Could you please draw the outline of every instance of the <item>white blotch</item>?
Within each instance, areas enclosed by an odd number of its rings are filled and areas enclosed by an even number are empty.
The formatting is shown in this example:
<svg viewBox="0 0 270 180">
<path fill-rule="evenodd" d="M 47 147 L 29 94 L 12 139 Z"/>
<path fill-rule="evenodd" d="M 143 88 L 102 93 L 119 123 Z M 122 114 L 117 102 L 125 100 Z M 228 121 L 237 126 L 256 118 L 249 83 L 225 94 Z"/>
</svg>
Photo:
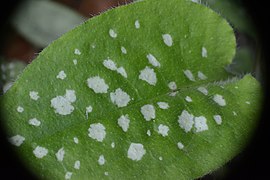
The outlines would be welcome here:
<svg viewBox="0 0 270 180">
<path fill-rule="evenodd" d="M 214 115 L 213 117 L 215 121 L 218 125 L 221 125 L 222 123 L 222 117 L 219 115 Z"/>
<path fill-rule="evenodd" d="M 102 142 L 106 135 L 106 130 L 105 132 L 106 128 L 100 123 L 94 123 L 96 124 L 91 124 L 89 130 L 88 128 L 89 133 L 88 136 L 95 140 L 100 141 L 98 142 Z"/>
<path fill-rule="evenodd" d="M 236 116 L 237 116 L 237 114 L 234 110 L 233 112 L 233 115 Z"/>
<path fill-rule="evenodd" d="M 185 100 L 188 102 L 192 102 L 192 101 L 191 97 L 187 96 L 186 95 Z"/>
<path fill-rule="evenodd" d="M 180 128 L 184 129 L 185 132 L 189 132 L 192 128 L 194 123 L 193 118 L 194 120 L 194 116 L 187 111 L 185 110 L 184 109 L 179 117 L 178 115 L 178 121 Z"/>
<path fill-rule="evenodd" d="M 249 105 L 252 104 L 248 101 L 244 102 Z"/>
<path fill-rule="evenodd" d="M 35 91 L 31 91 L 30 90 L 29 95 L 31 99 L 36 101 L 37 100 L 40 98 L 38 94 L 39 93 Z"/>
<path fill-rule="evenodd" d="M 141 70 L 140 72 L 139 79 L 140 79 L 147 82 L 149 84 L 155 86 L 157 82 L 157 79 L 156 74 L 153 69 L 148 67 L 147 65 L 145 68 L 146 69 Z"/>
<path fill-rule="evenodd" d="M 180 142 L 178 142 L 177 145 L 180 150 L 182 150 L 184 147 L 184 145 Z"/>
<path fill-rule="evenodd" d="M 177 92 L 171 92 L 170 91 L 169 96 L 174 97 L 179 93 Z"/>
<path fill-rule="evenodd" d="M 104 175 L 107 176 L 110 174 L 108 172 L 104 172 Z"/>
<path fill-rule="evenodd" d="M 103 61 L 103 65 L 108 69 L 113 71 L 117 70 L 117 66 L 115 62 L 110 59 L 105 60 Z"/>
<path fill-rule="evenodd" d="M 171 36 L 172 35 L 167 34 L 163 34 L 162 37 L 165 44 L 170 47 L 173 45 L 173 40 Z"/>
<path fill-rule="evenodd" d="M 109 32 L 110 37 L 115 38 L 117 37 L 117 33 L 112 29 L 110 29 Z"/>
<path fill-rule="evenodd" d="M 169 128 L 168 126 L 161 124 L 158 126 L 158 133 L 163 136 L 163 137 L 168 136 Z"/>
<path fill-rule="evenodd" d="M 22 113 L 24 110 L 24 108 L 20 106 L 17 107 L 17 112 Z"/>
<path fill-rule="evenodd" d="M 78 62 L 77 59 L 74 59 L 73 62 L 74 65 L 77 65 Z"/>
<path fill-rule="evenodd" d="M 64 70 L 60 71 L 56 77 L 57 78 L 63 80 L 67 77 L 64 71 L 62 71 Z"/>
<path fill-rule="evenodd" d="M 124 77 L 125 78 L 127 78 L 127 74 L 124 68 L 123 67 L 119 67 L 118 69 L 117 67 L 117 71 L 116 69 L 117 73 L 118 73 Z"/>
<path fill-rule="evenodd" d="M 100 165 L 104 165 L 106 161 L 104 157 L 104 155 L 100 155 L 98 161 L 99 166 Z"/>
<path fill-rule="evenodd" d="M 224 97 L 218 94 L 216 94 L 215 96 L 214 94 L 213 100 L 220 106 L 226 106 L 226 102 L 224 98 L 222 98 Z"/>
<path fill-rule="evenodd" d="M 143 115 L 145 120 L 148 121 L 152 120 L 150 119 L 155 119 L 156 115 L 155 114 L 155 107 L 152 105 L 148 104 L 143 106 L 142 105 L 140 112 L 141 110 L 142 115 Z"/>
<path fill-rule="evenodd" d="M 52 106 L 55 110 L 55 113 L 57 113 L 61 115 L 67 115 L 71 114 L 74 110 L 74 108 L 71 103 L 75 102 L 76 101 L 76 97 L 75 92 L 74 90 L 66 90 L 66 94 L 63 96 L 56 96 L 55 98 L 51 99 L 51 108 Z"/>
<path fill-rule="evenodd" d="M 62 146 L 61 150 L 60 148 L 56 154 L 55 154 L 58 161 L 61 162 L 62 162 L 64 158 L 65 152 L 64 148 Z"/>
<path fill-rule="evenodd" d="M 76 137 L 73 138 L 74 143 L 78 144 L 79 142 L 78 138 Z"/>
<path fill-rule="evenodd" d="M 81 53 L 79 49 L 75 49 L 74 52 L 74 54 L 79 55 L 81 55 Z"/>
<path fill-rule="evenodd" d="M 136 20 L 135 23 L 135 28 L 138 29 L 140 28 L 140 24 L 139 20 Z"/>
<path fill-rule="evenodd" d="M 235 85 L 235 89 L 238 89 L 240 87 L 236 86 Z"/>
<path fill-rule="evenodd" d="M 115 143 L 113 141 L 111 144 L 112 149 L 113 148 L 115 148 Z"/>
<path fill-rule="evenodd" d="M 147 130 L 147 135 L 150 136 L 151 136 L 151 131 L 149 130 Z"/>
<path fill-rule="evenodd" d="M 160 67 L 160 63 L 159 62 L 156 58 L 156 57 L 151 54 L 149 54 L 148 53 L 147 58 L 150 64 L 154 66 L 155 67 Z"/>
<path fill-rule="evenodd" d="M 207 56 L 207 49 L 204 47 L 202 47 L 202 52 L 201 53 L 203 58 L 207 58 L 208 54 Z"/>
<path fill-rule="evenodd" d="M 206 80 L 208 77 L 200 71 L 198 73 L 198 78 L 201 80 Z"/>
<path fill-rule="evenodd" d="M 122 129 L 124 132 L 128 132 L 127 131 L 129 127 L 130 120 L 128 116 L 129 115 L 122 115 L 118 120 L 118 124 Z"/>
<path fill-rule="evenodd" d="M 201 117 L 195 117 L 194 121 L 195 123 L 194 125 L 196 130 L 194 131 L 196 132 L 200 132 L 208 130 L 207 119 L 203 116 L 199 116 Z"/>
<path fill-rule="evenodd" d="M 191 71 L 189 70 L 185 70 L 184 73 L 187 78 L 191 81 L 195 81 L 195 79 Z"/>
<path fill-rule="evenodd" d="M 37 146 L 34 150 L 33 152 L 36 157 L 38 158 L 42 158 L 47 155 L 48 151 L 47 149 L 43 147 Z"/>
<path fill-rule="evenodd" d="M 38 119 L 34 118 L 33 118 L 29 120 L 28 123 L 33 126 L 40 126 L 41 124 L 41 123 Z"/>
<path fill-rule="evenodd" d="M 121 51 L 123 54 L 127 54 L 127 51 L 125 47 L 121 46 Z"/>
<path fill-rule="evenodd" d="M 86 108 L 86 119 L 88 119 L 88 114 L 92 112 L 93 109 L 91 105 L 87 107 Z"/>
<path fill-rule="evenodd" d="M 197 90 L 205 95 L 208 95 L 208 90 L 204 87 L 199 87 Z"/>
<path fill-rule="evenodd" d="M 16 135 L 12 137 L 7 140 L 13 145 L 18 147 L 22 145 L 25 140 L 26 139 L 22 136 L 20 135 Z"/>
<path fill-rule="evenodd" d="M 168 85 L 168 87 L 172 90 L 176 90 L 177 88 L 177 86 L 175 82 L 170 82 Z"/>
<path fill-rule="evenodd" d="M 165 102 L 157 102 L 157 106 L 158 105 L 160 109 L 164 109 L 164 110 L 169 108 L 169 104 Z"/>
<path fill-rule="evenodd" d="M 144 155 L 146 154 L 146 150 L 145 150 L 143 145 L 139 143 L 131 143 L 127 153 L 127 157 L 132 160 L 137 161 L 141 160 Z"/>
<path fill-rule="evenodd" d="M 105 83 L 104 79 L 103 79 L 98 76 L 93 76 L 95 77 L 91 77 L 87 79 L 87 83 L 88 87 L 92 89 L 95 93 L 107 93 L 109 86 Z"/>
<path fill-rule="evenodd" d="M 163 157 L 160 156 L 159 159 L 161 162 L 163 159 Z"/>
<path fill-rule="evenodd" d="M 80 161 L 78 159 L 76 162 L 75 160 L 74 167 L 75 169 L 79 170 L 80 168 Z"/>
<path fill-rule="evenodd" d="M 72 172 L 66 172 L 65 177 L 66 180 L 67 180 L 71 179 L 72 175 Z"/>
<path fill-rule="evenodd" d="M 127 106 L 130 101 L 131 100 L 129 95 L 120 88 L 117 88 L 115 92 L 111 92 L 110 94 L 110 98 L 113 104 L 114 103 L 116 105 L 118 106 L 116 107 L 123 107 Z"/>
<path fill-rule="evenodd" d="M 96 47 L 96 46 L 93 42 L 93 44 L 91 44 L 91 46 L 94 50 Z"/>
</svg>

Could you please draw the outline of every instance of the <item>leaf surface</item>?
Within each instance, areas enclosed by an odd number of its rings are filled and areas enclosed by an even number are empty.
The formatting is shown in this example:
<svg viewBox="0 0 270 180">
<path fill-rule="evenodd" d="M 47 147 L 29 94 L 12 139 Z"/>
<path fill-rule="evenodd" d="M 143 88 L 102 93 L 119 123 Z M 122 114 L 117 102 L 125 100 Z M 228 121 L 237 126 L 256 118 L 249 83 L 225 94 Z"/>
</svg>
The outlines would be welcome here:
<svg viewBox="0 0 270 180">
<path fill-rule="evenodd" d="M 231 77 L 224 69 L 231 62 L 235 53 L 235 39 L 233 30 L 225 20 L 208 8 L 186 0 L 148 0 L 117 8 L 90 20 L 66 34 L 50 45 L 31 63 L 9 91 L 1 99 L 1 110 L 5 115 L 5 123 L 8 131 L 9 139 L 27 165 L 42 178 L 49 179 L 69 178 L 76 179 L 124 179 L 155 179 L 163 176 L 172 179 L 192 179 L 203 175 L 221 166 L 241 151 L 255 126 L 260 104 L 260 84 L 249 74 L 242 79 Z"/>
</svg>

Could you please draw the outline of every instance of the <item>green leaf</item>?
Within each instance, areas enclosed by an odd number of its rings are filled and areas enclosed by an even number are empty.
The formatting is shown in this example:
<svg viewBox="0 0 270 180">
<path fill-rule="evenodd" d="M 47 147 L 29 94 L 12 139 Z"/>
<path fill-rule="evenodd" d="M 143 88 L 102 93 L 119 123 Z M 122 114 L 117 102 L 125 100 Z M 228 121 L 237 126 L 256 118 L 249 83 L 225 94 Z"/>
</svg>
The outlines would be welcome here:
<svg viewBox="0 0 270 180">
<path fill-rule="evenodd" d="M 236 44 L 233 30 L 224 19 L 206 7 L 186 0 L 147 0 L 111 10 L 87 22 L 63 36 L 48 47 L 29 65 L 13 86 L 1 99 L 1 110 L 5 115 L 5 122 L 9 139 L 20 156 L 33 172 L 46 179 L 106 179 L 157 179 L 161 177 L 172 179 L 190 179 L 199 177 L 219 167 L 235 156 L 245 145 L 254 130 L 260 105 L 260 84 L 249 74 L 242 79 L 230 76 L 225 69 L 234 57 Z"/>
</svg>

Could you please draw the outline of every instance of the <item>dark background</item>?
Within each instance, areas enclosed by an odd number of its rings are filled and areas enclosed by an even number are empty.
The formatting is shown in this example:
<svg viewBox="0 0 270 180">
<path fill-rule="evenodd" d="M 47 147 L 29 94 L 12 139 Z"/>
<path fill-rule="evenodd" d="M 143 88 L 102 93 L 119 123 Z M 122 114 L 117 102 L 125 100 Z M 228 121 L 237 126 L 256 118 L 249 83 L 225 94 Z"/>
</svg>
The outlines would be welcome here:
<svg viewBox="0 0 270 180">
<path fill-rule="evenodd" d="M 270 50 L 270 40 L 269 38 L 270 30 L 269 26 L 270 22 L 270 11 L 267 4 L 267 1 L 257 0 L 245 0 L 243 2 L 252 18 L 253 18 L 253 22 L 257 28 L 260 42 L 262 46 L 262 69 L 264 80 L 263 84 L 265 88 L 265 101 L 263 106 L 263 110 L 260 123 L 256 133 L 248 147 L 238 156 L 227 164 L 230 170 L 226 176 L 223 179 L 270 179 L 270 147 L 269 149 L 270 141 L 270 125 L 268 120 L 269 114 L 269 91 L 270 93 L 268 73 L 270 66 L 269 62 L 270 58 L 269 54 Z M 9 144 L 5 141 L 4 130 L 0 127 L 0 179 L 35 179 L 23 166 L 21 162 L 18 161 L 11 149 Z M 16 0 L 11 0 L 7 1 L 3 1 L 0 6 L 0 49 L 5 45 L 2 44 L 6 29 L 9 18 L 17 5 L 22 1 Z M 206 175 L 203 179 L 220 179 L 210 175 Z"/>
</svg>

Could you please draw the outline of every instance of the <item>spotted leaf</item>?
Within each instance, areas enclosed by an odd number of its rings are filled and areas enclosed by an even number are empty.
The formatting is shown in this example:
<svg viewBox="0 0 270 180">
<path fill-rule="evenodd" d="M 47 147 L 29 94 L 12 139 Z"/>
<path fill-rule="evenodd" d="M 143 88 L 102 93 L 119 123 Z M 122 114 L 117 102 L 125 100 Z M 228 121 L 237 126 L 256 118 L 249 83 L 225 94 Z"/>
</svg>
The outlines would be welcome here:
<svg viewBox="0 0 270 180">
<path fill-rule="evenodd" d="M 234 57 L 236 44 L 233 30 L 223 18 L 208 8 L 188 0 L 147 0 L 116 8 L 88 21 L 61 37 L 41 52 L 37 58 L 30 64 L 8 92 L 1 99 L 1 110 L 5 117 L 5 123 L 9 140 L 28 167 L 39 176 L 46 179 L 101 179 L 105 178 L 116 179 L 157 179 L 161 177 L 172 179 L 192 179 L 203 175 L 224 164 L 242 150 L 253 130 L 260 105 L 260 84 L 250 75 L 240 78 L 230 76 L 224 69 Z"/>
</svg>

